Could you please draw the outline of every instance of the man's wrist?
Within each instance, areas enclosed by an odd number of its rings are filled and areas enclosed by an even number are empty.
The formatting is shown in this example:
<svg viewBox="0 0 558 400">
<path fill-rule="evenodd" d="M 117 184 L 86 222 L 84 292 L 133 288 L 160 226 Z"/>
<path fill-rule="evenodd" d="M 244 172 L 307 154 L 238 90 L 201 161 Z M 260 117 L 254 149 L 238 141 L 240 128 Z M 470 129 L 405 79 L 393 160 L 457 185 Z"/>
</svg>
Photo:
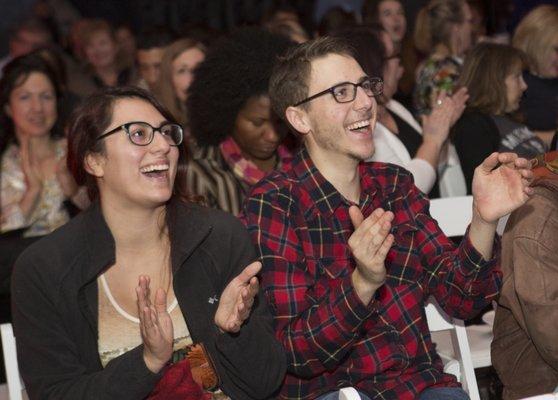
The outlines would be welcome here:
<svg viewBox="0 0 558 400">
<path fill-rule="evenodd" d="M 352 274 L 351 279 L 353 287 L 357 295 L 364 305 L 368 305 L 374 296 L 378 288 L 382 286 L 384 282 L 378 283 L 371 282 L 362 275 L 358 269 L 355 269 Z"/>
</svg>

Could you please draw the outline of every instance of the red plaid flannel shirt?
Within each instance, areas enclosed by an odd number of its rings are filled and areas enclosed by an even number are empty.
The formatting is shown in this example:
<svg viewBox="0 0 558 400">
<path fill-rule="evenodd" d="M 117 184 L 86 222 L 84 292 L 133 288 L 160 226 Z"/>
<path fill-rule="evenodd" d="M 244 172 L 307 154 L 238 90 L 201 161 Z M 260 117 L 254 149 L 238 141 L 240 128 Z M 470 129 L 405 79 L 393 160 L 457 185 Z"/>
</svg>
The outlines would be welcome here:
<svg viewBox="0 0 558 400">
<path fill-rule="evenodd" d="M 467 235 L 457 247 L 442 233 L 436 221 L 429 216 L 429 201 L 414 185 L 410 172 L 393 165 L 378 163 L 362 163 L 359 168 L 362 189 L 359 204 L 365 217 L 378 207 L 393 211 L 395 215 L 392 230 L 396 240 L 386 259 L 387 279 L 368 306 L 362 303 L 355 292 L 351 282 L 351 273 L 355 266 L 347 242 L 353 230 L 348 211 L 350 204 L 316 169 L 307 152 L 303 148 L 285 172 L 274 172 L 257 185 L 245 203 L 243 219 L 256 245 L 263 264 L 262 285 L 275 321 L 276 334 L 286 350 L 288 359 L 288 371 L 279 397 L 285 399 L 313 399 L 321 394 L 347 386 L 354 386 L 374 399 L 412 399 L 427 387 L 459 385 L 453 376 L 443 373 L 443 366 L 432 342 L 424 311 L 425 300 L 432 294 L 445 311 L 456 317 L 464 319 L 472 317 L 497 295 L 501 282 L 501 273 L 497 264 L 499 245 L 495 245 L 495 256 L 488 262 L 474 249 Z"/>
</svg>

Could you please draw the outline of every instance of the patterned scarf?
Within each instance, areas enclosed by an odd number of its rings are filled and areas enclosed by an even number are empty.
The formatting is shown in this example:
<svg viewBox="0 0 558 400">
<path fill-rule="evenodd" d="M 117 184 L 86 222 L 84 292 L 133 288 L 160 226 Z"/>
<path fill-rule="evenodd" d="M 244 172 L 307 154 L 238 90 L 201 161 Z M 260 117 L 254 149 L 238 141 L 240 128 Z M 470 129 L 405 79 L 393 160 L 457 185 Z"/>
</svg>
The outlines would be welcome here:
<svg viewBox="0 0 558 400">
<path fill-rule="evenodd" d="M 267 173 L 261 170 L 251 161 L 242 156 L 240 148 L 231 136 L 220 143 L 219 147 L 222 155 L 225 161 L 239 180 L 251 187 L 262 179 Z M 276 169 L 278 169 L 292 158 L 292 154 L 284 145 L 280 145 L 277 149 L 277 157 L 278 157 Z"/>
</svg>

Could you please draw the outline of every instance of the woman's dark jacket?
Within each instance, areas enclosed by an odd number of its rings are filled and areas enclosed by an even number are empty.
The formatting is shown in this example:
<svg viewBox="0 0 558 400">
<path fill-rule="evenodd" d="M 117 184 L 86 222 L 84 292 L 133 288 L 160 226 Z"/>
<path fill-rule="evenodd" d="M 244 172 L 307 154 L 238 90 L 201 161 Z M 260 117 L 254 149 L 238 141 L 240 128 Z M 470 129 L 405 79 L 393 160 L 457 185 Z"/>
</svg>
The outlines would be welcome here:
<svg viewBox="0 0 558 400">
<path fill-rule="evenodd" d="M 97 203 L 62 227 L 29 247 L 16 262 L 12 283 L 12 308 L 20 371 L 31 399 L 143 399 L 149 394 L 161 376 L 148 370 L 143 360 L 142 345 L 114 359 L 103 370 L 98 353 L 98 300 L 97 277 L 108 267 L 115 263 L 115 242 Z M 214 315 L 218 307 L 218 298 L 230 280 L 255 258 L 253 246 L 247 233 L 239 221 L 230 214 L 176 201 L 168 207 L 174 292 L 194 342 L 203 342 L 216 367 L 222 390 L 233 399 L 268 399 L 282 383 L 286 365 L 284 351 L 273 335 L 272 321 L 264 301 L 256 301 L 250 317 L 237 334 L 220 334 L 214 323 Z"/>
</svg>

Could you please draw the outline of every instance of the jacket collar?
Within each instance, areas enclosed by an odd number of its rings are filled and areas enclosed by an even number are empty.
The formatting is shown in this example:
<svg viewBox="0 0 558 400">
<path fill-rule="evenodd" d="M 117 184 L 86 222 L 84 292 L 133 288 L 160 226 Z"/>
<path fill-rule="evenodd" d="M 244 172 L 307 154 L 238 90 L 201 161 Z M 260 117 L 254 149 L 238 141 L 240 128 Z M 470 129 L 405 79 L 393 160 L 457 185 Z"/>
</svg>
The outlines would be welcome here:
<svg viewBox="0 0 558 400">
<path fill-rule="evenodd" d="M 310 195 L 320 213 L 331 216 L 340 205 L 350 206 L 352 203 L 343 197 L 337 190 L 320 172 L 312 160 L 306 148 L 303 146 L 292 162 L 292 170 L 303 186 Z M 359 206 L 363 208 L 370 204 L 371 200 L 377 192 L 376 183 L 364 170 L 366 163 L 360 163 L 359 168 L 359 173 L 361 185 L 361 196 L 359 202 Z"/>
<path fill-rule="evenodd" d="M 195 249 L 201 244 L 211 231 L 212 227 L 207 218 L 204 218 L 199 206 L 182 202 L 178 200 L 172 200 L 167 207 L 167 211 L 170 215 L 169 233 L 171 238 L 171 254 L 172 266 L 175 273 Z M 114 238 L 102 214 L 100 203 L 96 201 L 88 210 L 84 211 L 86 246 L 88 253 L 88 263 L 82 267 L 84 283 L 92 281 L 106 268 L 115 263 L 115 245 Z"/>
</svg>

